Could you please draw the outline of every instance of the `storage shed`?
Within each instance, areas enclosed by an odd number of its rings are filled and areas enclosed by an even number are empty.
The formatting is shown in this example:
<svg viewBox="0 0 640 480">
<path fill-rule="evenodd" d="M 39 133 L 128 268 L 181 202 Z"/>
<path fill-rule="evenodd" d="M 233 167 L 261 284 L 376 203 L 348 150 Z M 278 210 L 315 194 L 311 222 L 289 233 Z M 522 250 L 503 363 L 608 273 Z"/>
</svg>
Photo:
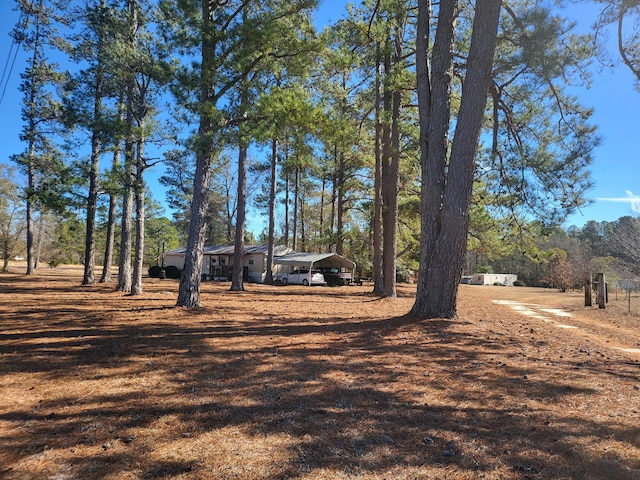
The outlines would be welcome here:
<svg viewBox="0 0 640 480">
<path fill-rule="evenodd" d="M 517 275 L 513 274 L 481 274 L 477 273 L 472 275 L 470 283 L 474 285 L 490 285 L 499 284 L 505 286 L 514 286 L 514 284 L 517 280 Z"/>
</svg>

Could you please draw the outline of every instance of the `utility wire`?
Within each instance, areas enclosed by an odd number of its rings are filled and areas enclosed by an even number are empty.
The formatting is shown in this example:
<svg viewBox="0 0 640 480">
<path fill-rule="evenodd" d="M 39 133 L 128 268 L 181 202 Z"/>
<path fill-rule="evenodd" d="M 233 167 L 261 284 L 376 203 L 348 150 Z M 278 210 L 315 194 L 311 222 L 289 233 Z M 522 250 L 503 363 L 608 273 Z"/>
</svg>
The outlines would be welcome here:
<svg viewBox="0 0 640 480">
<path fill-rule="evenodd" d="M 11 74 L 13 70 L 19 49 L 19 45 L 18 45 L 14 53 L 14 55 L 9 72 L 6 79 L 2 93 L 0 97 L 0 105 L 1 105 L 7 90 L 8 85 Z M 8 62 L 9 58 L 7 58 Z"/>
<path fill-rule="evenodd" d="M 14 37 L 10 48 L 8 54 L 3 70 L 1 79 L 0 80 L 0 84 L 1 86 L 4 82 L 4 86 L 0 98 L 0 105 L 1 105 L 5 95 L 11 76 L 16 60 L 17 56 L 22 40 L 16 41 L 15 37 Z M 20 39 L 24 38 L 26 26 L 22 25 L 22 30 L 22 31 L 18 37 Z M 10 66 L 8 73 L 7 72 L 7 67 L 9 63 L 14 46 L 15 46 L 15 51 Z M 23 12 L 21 11 L 18 21 L 16 25 L 20 26 L 22 23 Z"/>
<path fill-rule="evenodd" d="M 2 85 L 5 81 L 5 77 L 9 63 L 15 44 L 15 40 L 12 40 L 12 41 L 5 64 L 3 69 L 2 76 L 0 79 L 0 85 Z"/>
</svg>

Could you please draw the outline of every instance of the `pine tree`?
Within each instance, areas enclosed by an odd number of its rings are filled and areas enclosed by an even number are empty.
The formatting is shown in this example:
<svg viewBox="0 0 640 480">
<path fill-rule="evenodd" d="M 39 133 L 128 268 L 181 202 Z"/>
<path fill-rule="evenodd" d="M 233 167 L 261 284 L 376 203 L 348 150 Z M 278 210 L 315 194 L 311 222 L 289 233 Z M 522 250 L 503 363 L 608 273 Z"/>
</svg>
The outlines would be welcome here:
<svg viewBox="0 0 640 480">
<path fill-rule="evenodd" d="M 420 104 L 420 115 L 423 180 L 422 188 L 421 239 L 422 243 L 416 300 L 411 313 L 420 318 L 450 318 L 456 315 L 457 290 L 465 255 L 469 218 L 469 212 L 475 169 L 475 158 L 490 82 L 490 76 L 496 44 L 501 0 L 479 0 L 476 6 L 459 111 L 449 158 L 447 140 L 451 114 L 450 110 L 455 16 L 457 4 L 456 0 L 444 0 L 440 2 L 435 40 L 433 45 L 432 70 L 428 72 L 427 41 L 429 37 L 429 1 L 419 2 L 419 14 L 417 62 L 418 88 Z"/>
<path fill-rule="evenodd" d="M 175 10 L 181 11 L 180 24 L 175 26 L 170 34 L 180 47 L 187 49 L 191 39 L 198 38 L 200 50 L 199 67 L 193 70 L 184 67 L 180 75 L 184 82 L 175 89 L 179 99 L 198 119 L 199 125 L 195 139 L 196 165 L 184 268 L 179 289 L 177 306 L 195 307 L 200 304 L 200 282 L 206 227 L 206 217 L 209 201 L 209 187 L 211 175 L 211 166 L 226 141 L 229 131 L 235 124 L 232 112 L 222 108 L 220 103 L 223 99 L 230 100 L 232 91 L 268 60 L 279 56 L 276 38 L 267 35 L 272 24 L 292 13 L 311 5 L 305 1 L 286 4 L 265 1 L 260 6 L 230 1 L 218 7 L 203 1 L 199 6 L 194 2 L 165 3 L 163 8 L 167 19 L 175 17 Z M 251 31 L 255 34 L 249 37 L 246 22 L 250 22 Z M 197 94 L 190 88 L 194 85 L 200 86 Z"/>
<path fill-rule="evenodd" d="M 591 112 L 565 93 L 563 84 L 584 81 L 584 70 L 589 53 L 585 39 L 571 34 L 571 27 L 538 3 L 517 4 L 517 10 L 505 5 L 498 42 L 492 32 L 498 20 L 487 17 L 500 11 L 499 2 L 476 7 L 475 13 L 463 8 L 456 19 L 456 2 L 440 2 L 433 49 L 429 45 L 429 2 L 420 4 L 418 60 L 417 70 L 421 117 L 423 179 L 422 192 L 422 245 L 417 299 L 412 312 L 422 318 L 455 316 L 457 288 L 464 261 L 474 181 L 483 188 L 480 205 L 485 205 L 513 228 L 526 228 L 525 215 L 536 216 L 549 225 L 557 224 L 584 202 L 584 194 L 591 184 L 586 168 L 591 160 L 591 152 L 599 141 L 588 121 Z M 486 120 L 491 145 L 482 150 L 477 143 L 484 116 Z M 468 54 L 464 36 L 456 34 L 467 25 L 472 33 Z M 450 129 L 454 132 L 451 146 L 447 146 Z M 495 55 L 487 49 L 496 42 Z M 453 78 L 464 78 L 460 87 Z M 485 86 L 489 95 L 488 110 L 486 104 Z M 454 95 L 460 98 L 459 102 L 451 102 Z"/>
<path fill-rule="evenodd" d="M 105 52 L 107 40 L 109 36 L 109 23 L 107 17 L 110 13 L 104 0 L 93 2 L 76 11 L 76 17 L 80 22 L 84 20 L 82 32 L 73 39 L 77 42 L 69 52 L 75 61 L 88 63 L 89 67 L 79 71 L 74 82 L 69 84 L 68 91 L 73 85 L 73 91 L 69 92 L 66 108 L 67 125 L 87 127 L 90 132 L 90 155 L 87 168 L 88 180 L 88 188 L 86 204 L 86 227 L 83 285 L 91 285 L 95 283 L 95 250 L 96 214 L 98 206 L 100 163 L 104 133 L 104 98 L 107 94 L 105 84 L 107 79 L 105 71 L 107 59 Z"/>
<path fill-rule="evenodd" d="M 59 104 L 51 91 L 63 81 L 63 75 L 57 71 L 57 64 L 49 62 L 47 57 L 48 49 L 55 48 L 57 41 L 57 33 L 54 27 L 55 22 L 60 20 L 56 15 L 56 5 L 43 0 L 17 0 L 20 18 L 12 34 L 16 42 L 22 45 L 29 54 L 28 65 L 22 76 L 20 90 L 24 96 L 22 111 L 23 128 L 20 137 L 27 145 L 25 152 L 12 156 L 13 160 L 21 166 L 27 176 L 27 184 L 25 192 L 26 204 L 26 233 L 27 275 L 33 274 L 36 266 L 36 255 L 34 242 L 35 228 L 35 213 L 39 206 L 58 201 L 54 178 L 63 167 L 59 152 L 51 140 L 60 111 Z"/>
</svg>

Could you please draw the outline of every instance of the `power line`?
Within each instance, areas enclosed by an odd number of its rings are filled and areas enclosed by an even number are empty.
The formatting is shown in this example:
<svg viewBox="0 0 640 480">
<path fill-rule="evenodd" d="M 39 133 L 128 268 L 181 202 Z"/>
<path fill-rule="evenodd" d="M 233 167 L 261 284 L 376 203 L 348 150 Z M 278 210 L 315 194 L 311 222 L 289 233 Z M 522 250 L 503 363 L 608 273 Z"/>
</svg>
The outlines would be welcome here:
<svg viewBox="0 0 640 480">
<path fill-rule="evenodd" d="M 24 12 L 21 11 L 17 23 L 17 28 L 22 27 L 22 32 L 17 36 L 20 40 L 16 41 L 16 37 L 14 35 L 3 70 L 2 76 L 0 80 L 0 85 L 4 84 L 4 85 L 0 99 L 0 105 L 1 105 L 5 95 L 17 56 L 21 44 L 25 34 L 26 25 L 22 24 Z M 15 47 L 15 51 L 7 74 L 7 67 L 9 63 L 14 45 Z"/>
<path fill-rule="evenodd" d="M 5 64 L 3 69 L 2 76 L 0 79 L 0 85 L 2 85 L 5 81 L 5 75 L 7 71 L 7 67 L 8 67 L 12 52 L 15 45 L 15 40 L 12 40 L 12 41 L 8 54 Z"/>
<path fill-rule="evenodd" d="M 0 96 L 0 105 L 2 105 L 2 100 L 4 100 L 4 96 L 7 91 L 7 87 L 9 84 L 9 80 L 13 71 L 13 67 L 16 63 L 16 59 L 18 56 L 18 52 L 20 49 L 20 44 L 16 45 L 16 50 L 13 55 L 13 59 L 11 62 L 11 68 L 9 68 L 9 74 L 7 75 L 7 79 L 4 84 L 4 88 L 2 90 L 2 96 Z M 9 49 L 9 55 L 7 58 L 7 64 L 11 56 L 11 49 Z M 4 71 L 1 76 L 4 78 Z M 7 67 L 5 63 L 5 71 Z"/>
</svg>

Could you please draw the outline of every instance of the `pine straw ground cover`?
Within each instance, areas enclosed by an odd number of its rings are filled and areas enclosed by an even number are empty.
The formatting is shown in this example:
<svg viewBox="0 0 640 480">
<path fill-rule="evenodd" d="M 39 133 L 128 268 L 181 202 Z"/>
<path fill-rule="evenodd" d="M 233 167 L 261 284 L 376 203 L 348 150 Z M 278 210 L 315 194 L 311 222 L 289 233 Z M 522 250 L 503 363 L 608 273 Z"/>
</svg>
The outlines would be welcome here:
<svg viewBox="0 0 640 480">
<path fill-rule="evenodd" d="M 80 286 L 80 269 L 45 269 L 30 279 L 17 270 L 0 276 L 0 478 L 7 479 L 507 479 L 640 479 L 640 317 L 626 314 L 626 301 L 613 295 L 606 310 L 583 307 L 583 294 L 526 288 L 460 286 L 459 319 L 419 321 L 406 316 L 413 302 L 414 286 L 399 286 L 399 299 L 378 299 L 369 295 L 370 287 L 273 287 L 249 284 L 245 293 L 230 293 L 228 283 L 203 283 L 203 309 L 175 308 L 177 282 L 146 279 L 142 297 L 131 297 L 113 291 L 113 285 Z"/>
</svg>

